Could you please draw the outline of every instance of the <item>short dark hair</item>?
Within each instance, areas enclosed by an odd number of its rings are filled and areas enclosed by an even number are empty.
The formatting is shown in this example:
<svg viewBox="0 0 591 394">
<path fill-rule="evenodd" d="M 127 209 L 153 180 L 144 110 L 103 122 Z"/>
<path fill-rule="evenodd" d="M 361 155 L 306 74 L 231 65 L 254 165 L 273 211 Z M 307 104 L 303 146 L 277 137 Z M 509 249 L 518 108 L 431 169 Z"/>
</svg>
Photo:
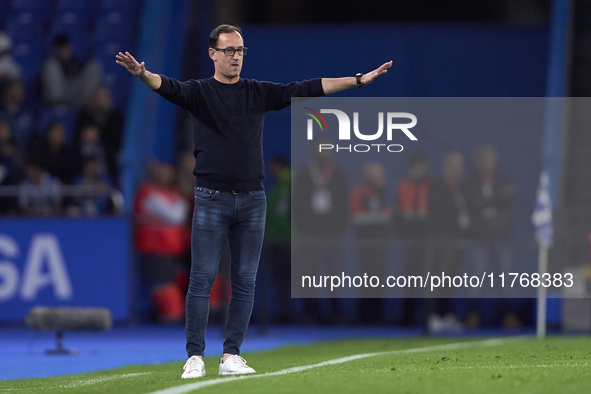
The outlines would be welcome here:
<svg viewBox="0 0 591 394">
<path fill-rule="evenodd" d="M 53 47 L 55 48 L 59 48 L 70 45 L 70 41 L 68 35 L 64 33 L 60 33 L 53 38 L 52 43 Z"/>
<path fill-rule="evenodd" d="M 243 39 L 244 39 L 241 28 L 239 27 L 227 24 L 222 24 L 215 28 L 211 33 L 209 37 L 209 48 L 216 48 L 218 43 L 219 35 L 225 33 L 229 33 L 238 32 Z"/>
</svg>

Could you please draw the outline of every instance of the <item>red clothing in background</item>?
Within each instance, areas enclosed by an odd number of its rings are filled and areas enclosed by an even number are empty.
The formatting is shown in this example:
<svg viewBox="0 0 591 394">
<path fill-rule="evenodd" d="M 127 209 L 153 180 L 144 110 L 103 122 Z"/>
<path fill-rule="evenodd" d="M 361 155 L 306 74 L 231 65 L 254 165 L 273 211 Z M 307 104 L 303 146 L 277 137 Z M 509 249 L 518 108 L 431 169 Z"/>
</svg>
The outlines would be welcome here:
<svg viewBox="0 0 591 394">
<path fill-rule="evenodd" d="M 158 187 L 146 181 L 140 186 L 135 200 L 134 209 L 137 219 L 135 230 L 135 239 L 137 251 L 142 254 L 176 257 L 180 257 L 187 253 L 190 243 L 190 230 L 186 224 L 189 217 L 189 203 L 184 197 L 179 190 Z"/>
<path fill-rule="evenodd" d="M 404 214 L 427 214 L 429 209 L 428 203 L 429 199 L 429 188 L 430 186 L 428 180 L 416 181 L 408 178 L 400 181 L 397 188 L 398 202 L 401 209 Z"/>
</svg>

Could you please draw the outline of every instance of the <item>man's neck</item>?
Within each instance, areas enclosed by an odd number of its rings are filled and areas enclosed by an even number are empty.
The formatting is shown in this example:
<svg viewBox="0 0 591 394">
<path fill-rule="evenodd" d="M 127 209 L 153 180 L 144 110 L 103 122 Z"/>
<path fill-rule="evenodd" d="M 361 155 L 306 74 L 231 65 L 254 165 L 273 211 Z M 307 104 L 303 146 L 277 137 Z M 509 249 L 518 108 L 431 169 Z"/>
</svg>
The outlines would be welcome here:
<svg viewBox="0 0 591 394">
<path fill-rule="evenodd" d="M 239 76 L 229 78 L 217 73 L 214 74 L 214 79 L 221 83 L 228 84 L 234 84 L 238 82 L 240 78 Z"/>
</svg>

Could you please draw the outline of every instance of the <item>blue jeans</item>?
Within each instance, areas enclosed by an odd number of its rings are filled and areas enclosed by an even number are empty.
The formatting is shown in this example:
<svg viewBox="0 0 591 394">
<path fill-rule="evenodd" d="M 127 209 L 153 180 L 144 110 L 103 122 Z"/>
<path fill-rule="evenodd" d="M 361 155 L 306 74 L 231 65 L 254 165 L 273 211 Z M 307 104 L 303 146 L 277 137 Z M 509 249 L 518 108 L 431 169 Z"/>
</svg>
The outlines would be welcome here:
<svg viewBox="0 0 591 394">
<path fill-rule="evenodd" d="M 246 333 L 253 307 L 254 300 L 255 282 L 263 241 L 267 203 L 264 191 L 253 191 L 236 194 L 230 192 L 218 191 L 200 187 L 195 187 L 195 205 L 192 223 L 191 257 L 192 261 L 189 286 L 186 302 L 186 324 L 187 352 L 189 357 L 194 355 L 203 356 L 205 345 L 204 336 L 209 313 L 209 298 L 212 286 L 216 277 L 219 263 L 226 241 L 229 240 L 231 255 L 231 278 L 232 294 L 228 309 L 224 347 L 224 353 L 239 354 L 240 348 Z"/>
</svg>

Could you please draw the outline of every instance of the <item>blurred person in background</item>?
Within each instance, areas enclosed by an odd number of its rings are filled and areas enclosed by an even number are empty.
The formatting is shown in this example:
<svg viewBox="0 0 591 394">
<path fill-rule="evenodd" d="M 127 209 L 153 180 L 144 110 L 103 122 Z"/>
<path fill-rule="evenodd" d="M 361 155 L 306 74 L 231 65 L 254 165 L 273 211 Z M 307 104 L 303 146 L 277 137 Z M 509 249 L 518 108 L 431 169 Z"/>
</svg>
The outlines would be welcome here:
<svg viewBox="0 0 591 394">
<path fill-rule="evenodd" d="M 5 119 L 9 121 L 13 132 L 13 140 L 23 149 L 29 149 L 35 137 L 36 132 L 35 117 L 33 112 L 29 109 L 25 107 L 25 91 L 23 83 L 18 80 L 13 80 L 8 82 L 0 101 L 0 119 Z"/>
<path fill-rule="evenodd" d="M 190 232 L 187 226 L 187 221 L 189 217 L 189 204 L 176 185 L 175 168 L 170 164 L 153 161 L 150 165 L 148 172 L 148 180 L 141 185 L 137 193 L 134 204 L 135 222 L 135 241 L 136 249 L 140 255 L 140 265 L 144 284 L 150 288 L 152 299 L 157 315 L 157 320 L 166 323 L 176 323 L 182 321 L 185 315 L 185 298 L 179 286 L 175 281 L 175 275 L 181 263 L 180 259 L 186 254 L 189 247 Z"/>
<path fill-rule="evenodd" d="M 52 41 L 54 56 L 46 60 L 42 69 L 41 80 L 43 92 L 43 99 L 46 104 L 51 106 L 66 105 L 77 107 L 83 106 L 88 103 L 99 84 L 101 73 L 100 65 L 95 61 L 91 60 L 86 62 L 81 61 L 73 57 L 73 49 L 67 34 L 58 34 Z"/>
<path fill-rule="evenodd" d="M 316 270 L 315 274 L 324 275 L 328 273 L 319 271 L 322 267 L 330 269 L 337 267 L 342 263 L 343 258 L 341 241 L 349 220 L 348 196 L 349 194 L 348 179 L 344 170 L 336 165 L 332 159 L 332 154 L 330 150 L 320 150 L 318 145 L 331 143 L 327 138 L 319 138 L 311 142 L 312 157 L 308 165 L 299 170 L 295 178 L 292 204 L 294 224 L 300 241 L 311 245 L 298 248 L 298 252 L 304 255 L 299 259 L 305 262 L 312 270 Z M 342 316 L 339 306 L 339 299 L 335 298 L 328 299 L 328 310 L 324 311 L 321 307 L 322 300 L 315 298 L 304 298 L 304 319 L 307 324 L 325 323 L 336 323 Z"/>
<path fill-rule="evenodd" d="M 465 181 L 462 188 L 465 192 L 467 206 L 472 220 L 471 236 L 473 241 L 472 253 L 474 274 L 479 275 L 488 270 L 497 273 L 503 272 L 507 275 L 511 271 L 511 247 L 510 242 L 512 226 L 511 212 L 515 197 L 515 186 L 498 168 L 498 157 L 496 149 L 490 145 L 481 145 L 476 151 L 474 157 L 475 169 Z M 500 309 L 505 315 L 502 323 L 505 328 L 516 328 L 521 327 L 521 323 L 516 315 L 510 308 L 510 300 L 497 301 L 503 305 Z M 468 319 L 469 325 L 474 327 L 479 325 L 479 312 L 473 312 Z"/>
<path fill-rule="evenodd" d="M 16 62 L 11 54 L 12 46 L 12 41 L 10 37 L 6 32 L 0 31 L 0 94 L 2 93 L 7 83 L 14 80 L 20 80 L 22 77 L 22 67 Z"/>
<path fill-rule="evenodd" d="M 270 162 L 270 174 L 274 182 L 272 189 L 268 192 L 267 213 L 265 231 L 265 262 L 271 275 L 277 298 L 279 309 L 279 314 L 277 320 L 280 324 L 288 324 L 294 322 L 291 300 L 291 181 L 291 171 L 288 158 L 282 155 L 276 155 Z"/>
<path fill-rule="evenodd" d="M 70 184 L 73 180 L 74 176 L 78 170 L 76 160 L 76 155 L 74 150 L 66 140 L 65 130 L 63 124 L 58 122 L 54 122 L 48 126 L 47 130 L 44 136 L 37 140 L 32 150 L 32 156 L 37 163 L 46 171 L 51 175 L 58 178 L 62 184 Z"/>
<path fill-rule="evenodd" d="M 26 216 L 46 216 L 61 215 L 63 206 L 62 204 L 61 187 L 59 179 L 51 175 L 44 169 L 42 165 L 36 162 L 36 158 L 32 157 L 28 161 L 25 166 L 24 171 L 25 179 L 20 183 L 19 198 L 19 206 L 22 214 Z"/>
<path fill-rule="evenodd" d="M 464 172 L 464 158 L 461 153 L 454 151 L 445 154 L 442 165 L 442 177 L 431 181 L 428 201 L 429 213 L 429 246 L 427 260 L 427 271 L 438 274 L 442 272 L 451 277 L 458 275 L 462 265 L 465 248 L 462 244 L 466 236 L 471 224 L 465 196 L 460 186 L 460 181 Z M 453 288 L 447 290 L 444 298 L 433 298 L 429 300 L 429 314 L 427 322 L 427 328 L 430 333 L 449 330 L 458 330 L 464 327 L 454 313 L 452 298 Z"/>
<path fill-rule="evenodd" d="M 19 145 L 14 139 L 14 133 L 12 129 L 11 124 L 6 120 L 0 119 L 0 156 L 8 158 L 13 162 L 18 172 L 22 169 L 25 159 L 24 152 Z"/>
<path fill-rule="evenodd" d="M 21 165 L 22 163 L 20 154 L 12 139 L 10 124 L 6 121 L 0 120 L 0 186 L 14 186 L 19 183 L 21 175 Z M 18 201 L 16 197 L 8 196 L 0 196 L 0 215 L 18 214 Z"/>
<path fill-rule="evenodd" d="M 80 137 L 82 131 L 86 126 L 91 125 L 98 127 L 100 131 L 100 138 L 105 150 L 108 173 L 116 184 L 118 183 L 119 154 L 121 147 L 124 122 L 123 116 L 118 109 L 113 106 L 111 93 L 108 87 L 104 86 L 99 86 L 93 93 L 92 98 L 89 104 L 80 109 L 75 125 L 75 131 L 74 138 L 76 143 Z"/>
<path fill-rule="evenodd" d="M 358 243 L 357 250 L 359 270 L 358 274 L 385 278 L 387 271 L 386 267 L 389 244 L 389 232 L 391 216 L 391 210 L 386 201 L 385 190 L 386 177 L 385 170 L 382 164 L 378 162 L 368 162 L 362 166 L 361 183 L 352 188 L 349 199 L 351 220 L 354 227 L 354 237 Z M 358 313 L 361 323 L 368 324 L 384 324 L 384 298 L 360 298 Z"/>
<path fill-rule="evenodd" d="M 119 52 L 116 57 L 118 63 L 163 97 L 191 112 L 194 118 L 195 131 L 196 181 L 192 244 L 193 262 L 187 301 L 187 351 L 189 358 L 184 367 L 183 378 L 196 378 L 206 375 L 202 359 L 205 346 L 204 335 L 208 317 L 208 299 L 217 271 L 219 260 L 228 239 L 232 255 L 231 279 L 232 283 L 232 296 L 229 307 L 223 356 L 218 367 L 220 375 L 254 373 L 239 354 L 253 308 L 256 276 L 263 242 L 266 208 L 266 198 L 262 181 L 265 177 L 262 156 L 262 134 L 265 112 L 289 107 L 292 97 L 310 97 L 333 93 L 370 83 L 392 66 L 389 62 L 366 74 L 360 73 L 354 77 L 317 79 L 301 82 L 294 82 L 286 85 L 239 78 L 246 49 L 241 28 L 229 25 L 220 25 L 210 33 L 208 54 L 214 65 L 214 75 L 210 78 L 182 82 L 147 71 L 143 62 L 139 63 L 128 53 Z M 212 232 L 214 222 L 217 228 Z"/>
<path fill-rule="evenodd" d="M 398 183 L 396 190 L 394 223 L 396 235 L 400 238 L 402 258 L 402 274 L 407 277 L 411 275 L 423 275 L 425 271 L 426 244 L 429 222 L 429 196 L 431 179 L 428 174 L 427 158 L 421 153 L 417 152 L 410 155 L 408 162 L 408 175 Z M 420 296 L 414 288 L 408 286 L 408 296 L 403 300 L 402 315 L 402 324 L 407 325 L 412 325 L 416 322 Z"/>
<path fill-rule="evenodd" d="M 76 150 L 78 161 L 78 167 L 77 172 L 82 169 L 82 165 L 86 158 L 91 157 L 95 158 L 100 166 L 101 173 L 107 174 L 107 162 L 105 149 L 101 140 L 100 128 L 92 124 L 87 124 L 80 132 L 80 138 Z"/>
<path fill-rule="evenodd" d="M 74 206 L 68 210 L 68 214 L 75 216 L 93 217 L 106 215 L 112 213 L 112 205 L 109 199 L 109 192 L 112 187 L 112 181 L 109 176 L 105 173 L 103 164 L 100 158 L 96 156 L 86 156 L 83 161 L 82 165 L 83 173 L 74 180 L 74 185 L 78 186 L 82 186 L 87 190 L 91 190 L 92 194 L 80 196 L 73 199 Z"/>
</svg>

